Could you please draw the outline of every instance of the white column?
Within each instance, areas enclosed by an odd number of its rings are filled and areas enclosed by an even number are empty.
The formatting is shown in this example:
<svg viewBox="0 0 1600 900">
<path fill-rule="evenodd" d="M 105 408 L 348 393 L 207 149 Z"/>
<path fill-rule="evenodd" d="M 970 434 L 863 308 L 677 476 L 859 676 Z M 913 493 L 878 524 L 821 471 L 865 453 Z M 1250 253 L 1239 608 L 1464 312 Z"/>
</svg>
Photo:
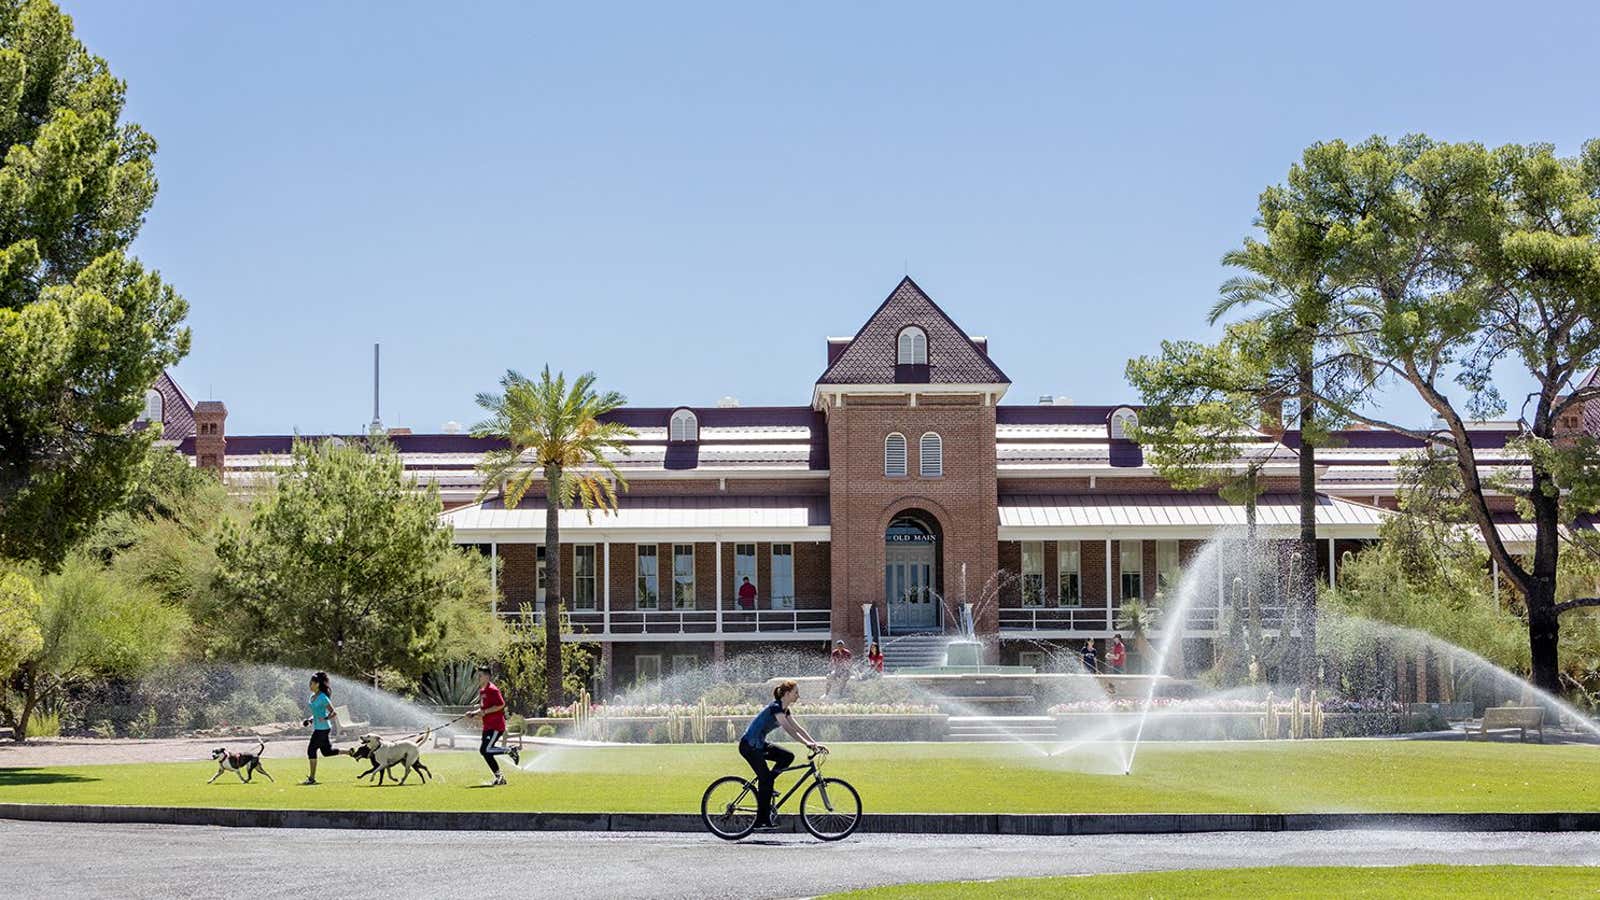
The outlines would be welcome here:
<svg viewBox="0 0 1600 900">
<path fill-rule="evenodd" d="M 498 582 L 497 542 L 491 542 L 491 573 L 492 589 L 491 612 L 498 614 L 499 593 Z"/>
<path fill-rule="evenodd" d="M 719 535 L 715 543 L 716 598 L 715 625 L 715 632 L 720 635 L 723 631 L 723 560 L 722 543 Z"/>
<path fill-rule="evenodd" d="M 870 650 L 870 646 L 873 639 L 872 635 L 873 621 L 873 603 L 861 603 L 863 614 L 863 638 L 865 646 L 863 648 L 863 654 Z"/>
<path fill-rule="evenodd" d="M 1108 536 L 1105 541 L 1105 594 L 1107 613 L 1108 626 L 1114 617 L 1114 611 L 1112 607 L 1113 594 L 1112 539 Z"/>
<path fill-rule="evenodd" d="M 610 632 L 611 591 L 609 540 L 602 542 L 603 572 L 603 615 L 602 630 L 605 634 Z"/>
<path fill-rule="evenodd" d="M 1336 584 L 1337 565 L 1336 548 L 1335 539 L 1330 537 L 1327 541 L 1330 562 L 1329 569 L 1329 583 L 1330 587 Z"/>
</svg>

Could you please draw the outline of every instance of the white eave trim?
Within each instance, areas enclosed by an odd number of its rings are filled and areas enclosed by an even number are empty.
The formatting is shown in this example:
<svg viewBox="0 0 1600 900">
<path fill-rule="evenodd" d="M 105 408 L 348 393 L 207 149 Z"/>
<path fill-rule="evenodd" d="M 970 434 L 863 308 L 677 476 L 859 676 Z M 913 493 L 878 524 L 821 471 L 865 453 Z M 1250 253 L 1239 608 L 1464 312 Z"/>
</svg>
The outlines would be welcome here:
<svg viewBox="0 0 1600 900">
<path fill-rule="evenodd" d="M 1146 525 L 1110 526 L 1002 526 L 998 529 L 999 541 L 1142 539 L 1183 539 L 1208 540 L 1223 534 L 1243 533 L 1243 526 Z M 1360 539 L 1376 539 L 1378 535 L 1376 525 L 1318 525 L 1317 538 Z M 1260 525 L 1256 534 L 1263 539 L 1295 539 L 1299 537 L 1299 525 Z"/>
<path fill-rule="evenodd" d="M 997 405 L 1010 387 L 1010 383 L 886 383 L 864 384 L 819 384 L 814 387 L 812 409 L 825 409 L 829 405 L 823 401 L 825 397 L 834 398 L 833 406 L 837 406 L 839 397 L 872 395 L 889 396 L 948 394 L 977 394 L 986 396 L 988 405 Z"/>
<path fill-rule="evenodd" d="M 623 543 L 706 543 L 736 540 L 744 542 L 831 542 L 831 526 L 716 528 L 631 529 L 597 525 L 593 527 L 562 527 L 561 532 L 562 544 Z M 497 543 L 508 544 L 542 544 L 544 540 L 544 526 L 514 529 L 474 529 L 454 528 L 452 541 L 457 544 Z"/>
</svg>

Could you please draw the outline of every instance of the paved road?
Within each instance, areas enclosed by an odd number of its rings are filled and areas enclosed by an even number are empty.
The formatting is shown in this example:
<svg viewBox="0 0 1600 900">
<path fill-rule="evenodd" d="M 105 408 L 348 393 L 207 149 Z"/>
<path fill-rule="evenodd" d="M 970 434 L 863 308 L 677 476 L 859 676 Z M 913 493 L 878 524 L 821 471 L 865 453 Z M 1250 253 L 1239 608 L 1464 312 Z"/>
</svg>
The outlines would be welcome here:
<svg viewBox="0 0 1600 900">
<path fill-rule="evenodd" d="M 643 833 L 510 833 L 233 829 L 175 826 L 96 826 L 0 821 L 0 854 L 7 897 L 249 897 L 361 896 L 390 898 L 487 896 L 496 889 L 573 897 L 793 897 L 888 883 L 1015 876 L 1284 864 L 1396 865 L 1421 862 L 1600 865 L 1600 833 L 1535 834 L 1493 833 L 1325 832 L 1044 838 L 872 835 L 826 845 L 796 834 L 730 845 L 699 835 Z"/>
</svg>

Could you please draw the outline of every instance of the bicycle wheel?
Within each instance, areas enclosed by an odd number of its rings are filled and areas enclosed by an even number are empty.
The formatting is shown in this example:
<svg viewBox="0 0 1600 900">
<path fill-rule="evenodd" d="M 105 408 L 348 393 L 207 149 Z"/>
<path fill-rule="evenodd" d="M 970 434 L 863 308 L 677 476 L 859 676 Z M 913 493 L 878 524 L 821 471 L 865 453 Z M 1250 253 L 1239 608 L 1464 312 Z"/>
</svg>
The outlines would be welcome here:
<svg viewBox="0 0 1600 900">
<path fill-rule="evenodd" d="M 756 821 L 756 788 L 753 782 L 736 776 L 726 776 L 713 782 L 704 793 L 702 801 L 702 819 L 708 830 L 718 837 L 727 840 L 739 840 L 753 832 Z"/>
<path fill-rule="evenodd" d="M 852 834 L 861 820 L 862 808 L 859 793 L 848 783 L 838 778 L 819 778 L 803 795 L 800 808 L 802 820 L 806 829 L 816 838 L 826 841 L 840 840 Z"/>
</svg>

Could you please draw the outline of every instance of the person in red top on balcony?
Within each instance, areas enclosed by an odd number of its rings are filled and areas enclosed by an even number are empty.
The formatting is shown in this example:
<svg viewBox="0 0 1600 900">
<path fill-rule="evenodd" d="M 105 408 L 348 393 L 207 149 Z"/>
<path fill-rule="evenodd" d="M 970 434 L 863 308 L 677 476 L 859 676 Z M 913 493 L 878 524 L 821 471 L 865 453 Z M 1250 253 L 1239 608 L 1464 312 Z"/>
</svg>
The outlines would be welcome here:
<svg viewBox="0 0 1600 900">
<path fill-rule="evenodd" d="M 520 765 L 519 750 L 498 745 L 506 730 L 505 703 L 502 691 L 491 681 L 489 665 L 479 665 L 476 670 L 479 687 L 480 701 L 479 706 L 467 714 L 468 719 L 481 721 L 481 731 L 480 753 L 494 775 L 490 787 L 508 784 L 495 759 L 496 755 L 509 755 L 514 765 Z"/>
<path fill-rule="evenodd" d="M 750 581 L 748 577 L 744 577 L 742 585 L 738 588 L 737 599 L 738 605 L 741 610 L 755 610 L 757 602 L 757 589 Z"/>
</svg>

